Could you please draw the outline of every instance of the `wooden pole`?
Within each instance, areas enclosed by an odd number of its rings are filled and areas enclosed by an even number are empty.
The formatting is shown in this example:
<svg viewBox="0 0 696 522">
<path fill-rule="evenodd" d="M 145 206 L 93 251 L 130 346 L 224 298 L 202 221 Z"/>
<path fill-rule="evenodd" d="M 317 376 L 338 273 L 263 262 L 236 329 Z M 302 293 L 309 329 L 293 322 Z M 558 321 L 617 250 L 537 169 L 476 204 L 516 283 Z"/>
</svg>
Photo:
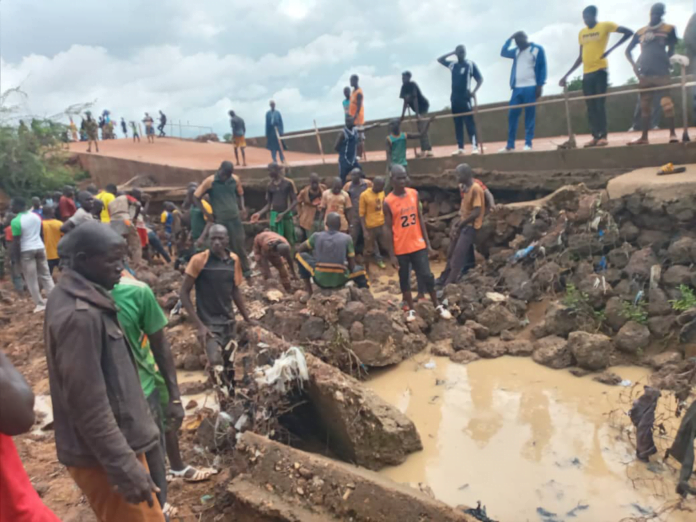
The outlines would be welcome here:
<svg viewBox="0 0 696 522">
<path fill-rule="evenodd" d="M 474 120 L 476 128 L 476 147 L 480 149 L 480 153 L 484 155 L 483 137 L 482 139 L 481 127 L 479 123 L 480 121 L 478 115 L 478 107 L 477 98 L 475 94 L 473 97 L 474 103 Z"/>
<path fill-rule="evenodd" d="M 688 129 L 688 107 L 686 87 L 686 66 L 682 64 L 681 69 L 681 82 L 682 104 L 682 111 L 683 125 L 684 129 L 683 131 L 682 142 L 689 142 L 690 140 Z"/>
<path fill-rule="evenodd" d="M 326 162 L 324 154 L 323 147 L 320 136 L 316 120 L 313 120 L 316 136 L 317 141 L 323 164 L 327 163 Z"/>
<path fill-rule="evenodd" d="M 570 111 L 568 89 L 566 84 L 563 89 L 565 108 L 567 124 L 568 139 L 567 143 L 568 147 L 566 148 L 576 148 L 576 141 L 573 132 L 572 128 Z"/>
<path fill-rule="evenodd" d="M 277 126 L 273 126 L 277 137 L 279 148 L 279 152 L 283 153 L 283 158 L 284 156 L 283 149 L 283 145 Z M 287 162 L 283 159 L 280 164 L 287 165 Z"/>
</svg>

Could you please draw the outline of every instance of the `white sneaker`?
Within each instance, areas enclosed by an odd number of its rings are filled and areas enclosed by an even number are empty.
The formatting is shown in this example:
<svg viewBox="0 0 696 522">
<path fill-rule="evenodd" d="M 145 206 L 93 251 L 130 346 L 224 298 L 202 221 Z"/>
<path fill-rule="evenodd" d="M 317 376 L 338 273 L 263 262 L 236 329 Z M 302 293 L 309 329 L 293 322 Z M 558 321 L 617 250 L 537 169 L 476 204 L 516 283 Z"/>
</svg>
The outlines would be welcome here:
<svg viewBox="0 0 696 522">
<path fill-rule="evenodd" d="M 409 310 L 407 313 L 406 317 L 406 321 L 407 323 L 414 322 L 417 318 L 415 310 Z"/>
<path fill-rule="evenodd" d="M 440 305 L 436 307 L 436 311 L 439 312 L 441 318 L 447 320 L 452 319 L 452 314 L 442 305 Z"/>
<path fill-rule="evenodd" d="M 37 305 L 33 311 L 33 313 L 39 313 L 45 311 L 46 307 L 45 305 Z"/>
<path fill-rule="evenodd" d="M 434 155 L 434 153 L 430 150 L 428 151 L 426 151 L 424 155 L 426 156 L 424 157 L 433 157 Z"/>
<path fill-rule="evenodd" d="M 506 147 L 504 147 L 498 150 L 499 153 L 504 153 L 513 151 L 515 149 L 509 149 Z"/>
<path fill-rule="evenodd" d="M 480 154 L 480 150 L 478 146 L 474 146 L 472 150 L 471 154 L 476 155 L 476 154 Z"/>
<path fill-rule="evenodd" d="M 455 150 L 451 155 L 454 156 L 463 155 L 465 154 L 465 150 L 460 148 L 460 149 Z"/>
<path fill-rule="evenodd" d="M 529 145 L 525 145 L 523 150 L 526 151 L 531 151 L 533 150 L 531 146 Z"/>
</svg>

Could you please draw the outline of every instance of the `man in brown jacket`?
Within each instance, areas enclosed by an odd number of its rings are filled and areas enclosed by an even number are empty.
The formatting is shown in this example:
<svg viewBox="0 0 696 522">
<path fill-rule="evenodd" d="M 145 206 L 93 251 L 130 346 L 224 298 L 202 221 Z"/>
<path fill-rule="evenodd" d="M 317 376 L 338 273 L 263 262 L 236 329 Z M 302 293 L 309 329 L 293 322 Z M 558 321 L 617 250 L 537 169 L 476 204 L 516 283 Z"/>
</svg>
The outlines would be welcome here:
<svg viewBox="0 0 696 522">
<path fill-rule="evenodd" d="M 100 522 L 163 522 L 165 518 L 153 492 L 158 491 L 149 474 L 144 454 L 158 446 L 158 429 L 152 418 L 141 387 L 134 359 L 118 323 L 116 307 L 108 292 L 120 280 L 126 248 L 125 241 L 106 225 L 95 222 L 86 222 L 66 236 L 59 246 L 59 252 L 67 264 L 59 283 L 49 296 L 46 311 L 44 333 L 54 417 L 55 435 L 58 459 L 67 469 L 86 497 Z"/>
</svg>

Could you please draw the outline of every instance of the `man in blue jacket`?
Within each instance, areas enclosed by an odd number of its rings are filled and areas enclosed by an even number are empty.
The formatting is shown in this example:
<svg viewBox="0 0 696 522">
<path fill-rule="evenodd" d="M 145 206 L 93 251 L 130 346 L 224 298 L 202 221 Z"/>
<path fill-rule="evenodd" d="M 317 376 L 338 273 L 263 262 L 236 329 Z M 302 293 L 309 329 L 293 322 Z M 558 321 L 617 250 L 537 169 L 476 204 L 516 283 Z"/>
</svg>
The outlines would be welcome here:
<svg viewBox="0 0 696 522">
<path fill-rule="evenodd" d="M 501 51 L 501 57 L 513 59 L 510 83 L 512 89 L 511 106 L 533 103 L 542 95 L 542 90 L 547 78 L 547 69 L 545 53 L 542 47 L 530 42 L 526 33 L 519 31 L 506 41 Z M 514 150 L 518 123 L 522 108 L 514 108 L 509 111 L 509 129 L 507 145 L 501 152 Z M 534 136 L 535 120 L 535 106 L 525 108 L 525 151 L 532 150 L 532 140 Z M 514 39 L 516 48 L 509 48 Z"/>
</svg>

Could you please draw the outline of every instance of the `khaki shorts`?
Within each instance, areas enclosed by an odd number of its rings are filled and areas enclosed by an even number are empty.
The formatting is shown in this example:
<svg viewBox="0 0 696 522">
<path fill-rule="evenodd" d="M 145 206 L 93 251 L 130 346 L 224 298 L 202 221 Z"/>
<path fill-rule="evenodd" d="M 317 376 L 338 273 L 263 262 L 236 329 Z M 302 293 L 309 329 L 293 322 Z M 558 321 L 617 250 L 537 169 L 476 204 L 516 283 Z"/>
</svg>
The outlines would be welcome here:
<svg viewBox="0 0 696 522">
<path fill-rule="evenodd" d="M 246 145 L 245 136 L 233 136 L 233 143 L 235 148 L 244 148 L 248 145 Z"/>
<path fill-rule="evenodd" d="M 365 257 L 375 254 L 375 247 L 378 246 L 380 250 L 386 254 L 388 250 L 386 233 L 383 226 L 367 229 L 367 234 L 364 240 L 364 247 L 363 252 Z"/>
</svg>

